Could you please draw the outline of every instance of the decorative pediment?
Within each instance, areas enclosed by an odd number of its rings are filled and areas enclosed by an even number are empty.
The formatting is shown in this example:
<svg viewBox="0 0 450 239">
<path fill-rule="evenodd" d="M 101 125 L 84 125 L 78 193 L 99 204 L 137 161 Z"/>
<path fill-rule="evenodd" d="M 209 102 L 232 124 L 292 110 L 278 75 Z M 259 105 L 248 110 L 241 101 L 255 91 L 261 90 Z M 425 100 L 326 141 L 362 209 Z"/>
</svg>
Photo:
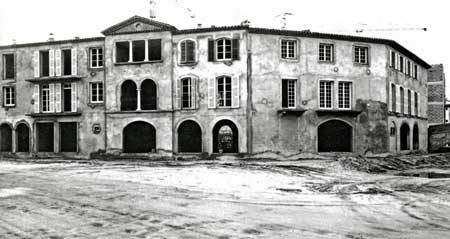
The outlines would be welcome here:
<svg viewBox="0 0 450 239">
<path fill-rule="evenodd" d="M 153 31 L 167 31 L 178 30 L 174 26 L 146 18 L 138 16 L 134 16 L 102 31 L 102 34 L 107 35 L 123 34 L 130 33 L 148 32 Z"/>
</svg>

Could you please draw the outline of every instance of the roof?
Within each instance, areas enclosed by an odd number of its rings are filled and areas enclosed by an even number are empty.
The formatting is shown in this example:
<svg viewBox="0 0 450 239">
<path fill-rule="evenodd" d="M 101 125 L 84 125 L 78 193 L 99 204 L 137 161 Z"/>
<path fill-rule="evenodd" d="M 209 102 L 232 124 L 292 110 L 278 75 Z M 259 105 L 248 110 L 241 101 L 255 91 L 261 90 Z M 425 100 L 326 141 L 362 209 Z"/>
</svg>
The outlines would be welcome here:
<svg viewBox="0 0 450 239">
<path fill-rule="evenodd" d="M 55 45 L 69 43 L 78 43 L 96 41 L 104 41 L 105 37 L 95 37 L 91 38 L 86 38 L 70 39 L 54 41 L 37 42 L 33 43 L 14 44 L 10 45 L 6 45 L 0 46 L 0 50 L 5 49 L 10 49 L 26 47 L 46 46 L 47 45 Z"/>
<path fill-rule="evenodd" d="M 112 26 L 102 31 L 101 33 L 105 35 L 125 34 L 129 33 L 146 32 L 150 31 L 154 31 L 156 30 L 135 30 L 124 32 L 117 33 L 117 31 L 123 28 L 133 24 L 137 22 L 141 22 L 155 27 L 159 29 L 158 30 L 155 31 L 171 31 L 177 30 L 177 28 L 169 24 L 153 20 L 136 15 L 132 17 Z"/>
<path fill-rule="evenodd" d="M 328 39 L 347 41 L 358 42 L 381 44 L 387 45 L 400 52 L 404 55 L 423 67 L 427 69 L 432 67 L 425 61 L 395 41 L 388 39 L 366 37 L 358 36 L 335 34 L 328 33 L 312 32 L 309 30 L 298 31 L 290 30 L 286 30 L 263 28 L 256 28 L 240 25 L 236 26 L 228 26 L 214 27 L 204 28 L 188 29 L 178 30 L 173 32 L 174 35 L 188 34 L 201 33 L 222 31 L 241 30 L 246 30 L 250 33 L 257 34 L 280 35 L 285 36 L 290 36 L 311 38 Z"/>
</svg>

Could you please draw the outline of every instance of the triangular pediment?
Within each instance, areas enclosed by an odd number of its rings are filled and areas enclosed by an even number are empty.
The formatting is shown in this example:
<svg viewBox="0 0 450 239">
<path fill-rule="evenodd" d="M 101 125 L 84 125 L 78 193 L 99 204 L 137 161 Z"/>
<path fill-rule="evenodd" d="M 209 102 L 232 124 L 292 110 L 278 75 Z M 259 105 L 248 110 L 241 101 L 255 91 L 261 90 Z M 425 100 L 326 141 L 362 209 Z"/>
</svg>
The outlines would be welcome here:
<svg viewBox="0 0 450 239">
<path fill-rule="evenodd" d="M 160 22 L 146 18 L 138 16 L 133 16 L 133 17 L 112 26 L 102 31 L 102 34 L 107 35 L 123 34 L 130 33 L 146 32 L 153 31 L 167 31 L 176 30 L 176 28 L 172 25 Z"/>
</svg>

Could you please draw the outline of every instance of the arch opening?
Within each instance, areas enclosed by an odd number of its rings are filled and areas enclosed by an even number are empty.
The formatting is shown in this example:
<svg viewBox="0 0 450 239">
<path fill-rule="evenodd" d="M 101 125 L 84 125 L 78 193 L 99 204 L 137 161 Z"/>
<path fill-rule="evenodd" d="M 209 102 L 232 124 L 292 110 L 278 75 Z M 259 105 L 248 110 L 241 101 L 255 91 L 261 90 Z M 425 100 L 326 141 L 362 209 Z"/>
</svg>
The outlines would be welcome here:
<svg viewBox="0 0 450 239">
<path fill-rule="evenodd" d="M 353 131 L 351 126 L 345 122 L 338 120 L 330 120 L 325 122 L 318 126 L 318 152 L 351 152 L 352 150 Z"/>
<path fill-rule="evenodd" d="M 16 128 L 16 136 L 17 148 L 17 152 L 30 152 L 30 131 L 29 126 L 24 123 L 20 123 Z"/>
<path fill-rule="evenodd" d="M 137 110 L 137 87 L 134 81 L 130 80 L 126 80 L 126 81 L 122 83 L 121 88 L 121 107 L 120 107 L 122 111 L 128 111 Z"/>
<path fill-rule="evenodd" d="M 415 124 L 413 128 L 413 150 L 418 150 L 419 148 L 419 129 L 417 124 Z"/>
<path fill-rule="evenodd" d="M 401 126 L 400 131 L 400 150 L 409 150 L 410 148 L 410 128 L 407 123 L 403 123 Z"/>
<path fill-rule="evenodd" d="M 217 122 L 213 129 L 213 152 L 218 153 L 238 153 L 239 149 L 239 145 L 238 138 L 239 140 L 238 130 L 237 126 L 233 122 L 229 120 L 222 120 Z"/>
<path fill-rule="evenodd" d="M 156 110 L 157 108 L 157 90 L 156 85 L 154 81 L 150 79 L 147 79 L 142 82 L 141 87 L 141 109 L 144 110 Z"/>
<path fill-rule="evenodd" d="M 153 125 L 146 122 L 141 121 L 137 121 L 129 124 L 123 129 L 123 153 L 143 153 L 154 152 L 156 149 L 156 131 Z"/>
<path fill-rule="evenodd" d="M 194 121 L 192 120 L 187 120 L 180 124 L 180 125 L 178 129 L 178 151 L 180 152 L 197 153 L 202 151 L 202 134 L 200 126 Z"/>
</svg>

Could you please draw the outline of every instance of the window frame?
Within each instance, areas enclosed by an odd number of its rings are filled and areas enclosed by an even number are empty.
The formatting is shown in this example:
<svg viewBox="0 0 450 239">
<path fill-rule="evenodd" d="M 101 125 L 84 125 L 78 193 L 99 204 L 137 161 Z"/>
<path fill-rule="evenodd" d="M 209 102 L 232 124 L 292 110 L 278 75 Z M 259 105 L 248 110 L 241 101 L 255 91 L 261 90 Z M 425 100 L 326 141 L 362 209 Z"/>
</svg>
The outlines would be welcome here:
<svg viewBox="0 0 450 239">
<path fill-rule="evenodd" d="M 50 77 L 50 49 L 43 49 L 38 51 L 39 53 L 39 77 Z M 49 63 L 47 67 L 48 67 L 48 75 L 44 75 L 43 73 L 44 68 L 43 61 L 43 53 L 44 53 L 47 52 L 48 56 L 48 61 Z M 62 60 L 62 57 L 61 58 Z"/>
<path fill-rule="evenodd" d="M 358 44 L 353 46 L 353 61 L 355 65 L 360 66 L 369 66 L 370 64 L 370 47 L 366 45 Z M 363 49 L 365 52 L 365 57 L 364 62 L 361 62 L 361 53 L 359 53 L 358 60 L 357 62 L 356 59 L 357 49 Z"/>
<path fill-rule="evenodd" d="M 15 86 L 3 86 L 2 89 L 3 98 L 2 105 L 5 108 L 11 108 L 16 106 L 16 101 L 17 97 L 16 95 Z M 8 101 L 8 96 L 10 97 L 9 100 L 10 101 L 12 101 L 12 103 L 7 103 Z M 7 89 L 10 89 L 9 95 L 6 91 L 7 91 Z M 12 93 L 12 97 L 11 95 Z"/>
<path fill-rule="evenodd" d="M 98 47 L 93 47 L 89 48 L 89 68 L 92 69 L 103 69 L 104 67 L 105 60 L 104 55 L 104 48 L 100 46 Z M 95 62 L 97 63 L 97 66 L 93 66 L 94 60 L 93 62 L 92 56 L 93 58 L 93 50 L 97 50 L 97 59 Z M 102 49 L 100 50 L 102 50 L 102 55 L 101 53 L 102 58 L 101 62 L 98 58 L 99 55 L 98 50 Z M 100 61 L 102 64 L 102 66 L 98 66 L 99 64 Z"/>
<path fill-rule="evenodd" d="M 2 53 L 1 59 L 2 61 L 2 68 L 1 66 L 2 74 L 2 80 L 15 80 L 16 78 L 16 72 L 17 74 L 16 65 L 16 54 L 13 52 L 5 52 L 6 53 Z M 5 75 L 7 74 L 6 59 L 7 55 L 12 55 L 13 59 L 13 77 L 11 78 L 9 78 Z"/>
<path fill-rule="evenodd" d="M 215 49 L 215 54 L 214 56 L 216 61 L 233 61 L 233 40 L 232 38 L 222 37 L 223 38 L 219 38 L 214 41 Z M 229 52 L 230 56 L 228 59 L 226 56 L 227 52 L 226 49 L 226 45 L 224 42 L 223 50 L 222 55 L 223 53 L 223 58 L 221 59 L 220 60 L 218 56 L 219 54 L 219 42 L 222 41 L 229 41 L 230 43 L 229 48 L 230 46 L 230 50 Z"/>
<path fill-rule="evenodd" d="M 97 81 L 99 82 L 89 82 L 89 102 L 92 104 L 103 104 L 104 102 L 104 86 L 103 82 Z M 101 101 L 99 100 L 98 99 L 100 95 L 99 92 L 99 87 L 97 86 L 96 90 L 96 94 L 97 100 L 93 100 L 94 95 L 93 92 L 93 87 L 94 85 L 98 85 L 100 84 L 102 85 L 101 90 L 102 88 L 102 92 L 101 96 L 102 100 Z"/>
<path fill-rule="evenodd" d="M 334 91 L 335 93 L 334 86 L 334 81 L 332 80 L 319 80 L 318 85 L 318 103 L 319 109 L 321 109 L 330 110 L 334 108 Z M 321 84 L 322 82 L 326 83 L 330 83 L 331 86 L 331 90 L 329 98 L 330 98 L 330 107 L 327 107 L 326 104 L 327 98 L 328 98 L 326 94 L 326 88 L 324 88 L 324 105 L 326 105 L 322 107 L 321 104 L 321 89 L 320 91 Z"/>
<path fill-rule="evenodd" d="M 118 40 L 113 42 L 113 64 L 116 65 L 125 65 L 142 64 L 159 63 L 164 61 L 163 58 L 163 53 L 164 43 L 162 38 L 139 38 L 135 39 L 124 39 Z M 137 42 L 138 41 L 144 41 L 144 60 L 140 61 L 133 61 L 134 56 L 133 53 L 133 42 Z M 119 43 L 127 43 L 128 45 L 128 61 L 124 61 L 118 62 L 117 59 L 118 56 L 117 51 L 117 44 Z M 158 55 L 161 59 L 149 59 L 155 56 L 150 54 L 152 48 L 150 47 L 151 43 L 149 43 L 153 40 L 158 40 L 160 41 L 159 50 L 160 51 Z M 105 57 L 104 60 L 105 62 Z"/>
<path fill-rule="evenodd" d="M 194 101 L 195 91 L 194 84 L 195 78 L 188 76 L 186 76 L 180 79 L 180 109 L 184 110 L 189 109 L 194 109 Z M 188 104 L 190 106 L 185 107 L 184 104 L 184 97 L 185 93 L 184 88 L 184 83 L 186 80 L 190 80 L 189 81 L 188 87 L 189 85 L 188 96 L 189 99 Z"/>
<path fill-rule="evenodd" d="M 50 94 L 50 85 L 48 84 L 43 84 L 39 86 L 40 106 L 40 112 L 45 113 L 50 113 L 50 101 L 51 103 Z M 44 110 L 44 86 L 46 87 L 45 92 L 47 92 L 47 104 L 45 105 L 47 108 L 47 110 Z"/>
<path fill-rule="evenodd" d="M 329 43 L 323 42 L 325 43 L 319 43 L 318 50 L 318 59 L 319 63 L 334 63 L 335 61 L 335 44 L 333 43 Z M 324 59 L 321 59 L 320 49 L 322 46 L 325 47 L 330 47 L 330 58 L 328 61 L 326 58 L 326 48 L 324 48 Z"/>
<path fill-rule="evenodd" d="M 353 81 L 344 80 L 341 80 L 337 81 L 337 88 L 336 92 L 337 96 L 337 109 L 342 110 L 351 110 L 353 105 L 353 91 L 354 93 L 353 86 Z M 341 83 L 344 84 L 350 84 L 349 91 L 348 107 L 340 107 L 339 104 L 340 99 L 339 92 L 339 87 Z M 343 105 L 345 105 L 345 99 L 344 92 L 343 93 Z M 343 90 L 344 91 L 344 88 Z"/>
<path fill-rule="evenodd" d="M 280 59 L 285 60 L 297 60 L 299 57 L 299 40 L 294 38 L 281 38 L 279 42 L 280 46 L 279 44 Z M 289 50 L 287 46 L 286 51 L 286 56 L 283 56 L 283 43 L 287 43 L 292 42 L 293 44 L 293 56 L 289 58 L 289 53 L 288 55 Z"/>
<path fill-rule="evenodd" d="M 197 46 L 198 44 L 196 40 L 192 38 L 187 38 L 181 40 L 178 45 L 178 53 L 179 51 L 178 59 L 178 63 L 181 65 L 189 65 L 196 64 L 197 62 L 198 57 L 197 56 Z M 187 47 L 185 47 L 185 52 L 186 58 L 184 61 L 183 58 L 182 43 L 187 44 L 187 42 L 193 42 L 194 45 L 192 55 L 193 59 L 192 61 L 188 61 L 188 56 L 189 50 L 188 52 Z"/>
</svg>

